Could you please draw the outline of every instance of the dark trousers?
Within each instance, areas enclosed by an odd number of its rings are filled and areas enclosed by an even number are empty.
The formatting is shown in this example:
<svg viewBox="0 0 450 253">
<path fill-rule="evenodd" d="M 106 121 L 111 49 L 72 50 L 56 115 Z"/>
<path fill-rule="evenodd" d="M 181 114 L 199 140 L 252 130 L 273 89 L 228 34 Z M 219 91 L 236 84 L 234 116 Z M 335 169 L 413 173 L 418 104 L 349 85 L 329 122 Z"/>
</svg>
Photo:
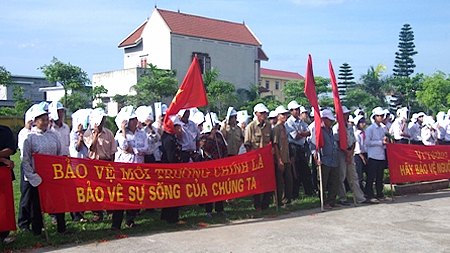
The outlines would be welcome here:
<svg viewBox="0 0 450 253">
<path fill-rule="evenodd" d="M 122 222 L 124 213 L 124 210 L 116 210 L 112 211 L 112 228 L 120 229 L 121 227 Z M 125 224 L 129 226 L 133 224 L 136 216 L 139 211 L 140 210 L 126 210 L 126 219 Z"/>
<path fill-rule="evenodd" d="M 357 155 L 354 155 L 354 158 L 356 166 L 355 166 L 358 177 L 359 185 L 362 191 L 363 191 L 364 193 L 365 189 L 363 185 L 364 175 L 365 172 L 367 176 L 367 167 L 368 165 L 363 163 L 363 161 L 359 154 L 355 154 Z M 368 158 L 367 153 L 363 153 L 362 155 L 367 159 Z"/>
<path fill-rule="evenodd" d="M 368 199 L 376 197 L 375 196 L 373 190 L 373 184 L 375 180 L 376 196 L 377 198 L 381 198 L 384 196 L 383 193 L 383 180 L 384 170 L 386 167 L 386 161 L 384 160 L 377 160 L 370 158 L 369 158 L 367 171 L 367 175 L 365 191 L 366 194 Z"/>
<path fill-rule="evenodd" d="M 171 207 L 169 208 L 162 208 L 161 211 L 161 220 L 164 220 L 168 222 L 169 223 L 174 223 L 178 222 L 179 218 L 179 207 Z"/>
<path fill-rule="evenodd" d="M 156 162 L 155 158 L 153 154 L 149 154 L 151 155 L 144 155 L 144 163 L 154 163 Z"/>
<path fill-rule="evenodd" d="M 261 208 L 263 210 L 268 209 L 270 204 L 272 192 L 266 192 L 262 194 L 257 194 L 253 195 L 253 200 L 254 208 L 257 209 Z"/>
<path fill-rule="evenodd" d="M 409 143 L 408 139 L 400 139 L 398 140 L 394 140 L 395 143 L 404 144 L 409 144 Z"/>
<path fill-rule="evenodd" d="M 321 192 L 324 202 L 324 204 L 334 205 L 335 203 L 338 190 L 339 186 L 339 171 L 338 167 L 332 167 L 322 164 L 321 167 L 322 183 L 322 187 Z M 326 190 L 328 191 L 327 195 L 325 195 Z"/>
<path fill-rule="evenodd" d="M 284 171 L 279 170 L 279 166 L 276 162 L 275 165 L 277 192 L 277 205 L 282 207 L 283 203 L 290 203 L 292 199 L 293 186 L 292 169 L 290 163 L 285 163 L 284 166 Z"/>
<path fill-rule="evenodd" d="M 215 211 L 218 213 L 220 213 L 224 211 L 224 208 L 223 201 L 218 201 L 220 202 L 216 202 L 214 203 L 215 209 Z M 213 209 L 213 202 L 209 202 L 211 203 L 206 203 L 205 206 L 205 210 L 207 213 L 211 213 Z"/>
<path fill-rule="evenodd" d="M 304 190 L 306 195 L 312 196 L 314 192 L 312 183 L 312 179 L 311 170 L 308 164 L 308 162 L 305 154 L 305 150 L 302 146 L 291 143 L 289 143 L 289 151 L 292 163 L 293 185 L 293 194 L 292 196 L 294 199 L 299 198 L 299 193 L 300 185 L 303 185 Z"/>
<path fill-rule="evenodd" d="M 422 141 L 416 141 L 412 140 L 411 139 L 410 144 L 419 145 L 424 145 Z"/>
<path fill-rule="evenodd" d="M 31 223 L 31 208 L 30 195 L 31 185 L 27 182 L 24 179 L 23 173 L 21 173 L 20 189 L 21 195 L 19 206 L 18 221 L 18 225 L 20 229 L 29 229 L 29 227 Z"/>
</svg>

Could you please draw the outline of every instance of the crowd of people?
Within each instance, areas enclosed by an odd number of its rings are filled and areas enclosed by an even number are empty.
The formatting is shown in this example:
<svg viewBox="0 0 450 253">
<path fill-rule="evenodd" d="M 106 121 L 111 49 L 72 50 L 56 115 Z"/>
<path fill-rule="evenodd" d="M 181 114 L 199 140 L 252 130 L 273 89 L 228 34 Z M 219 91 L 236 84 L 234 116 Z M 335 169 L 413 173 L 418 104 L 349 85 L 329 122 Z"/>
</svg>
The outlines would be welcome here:
<svg viewBox="0 0 450 253">
<path fill-rule="evenodd" d="M 347 199 L 348 190 L 352 191 L 354 203 L 376 204 L 387 198 L 383 194 L 383 177 L 386 166 L 386 145 L 390 142 L 420 145 L 450 145 L 450 121 L 444 112 L 438 112 L 436 120 L 422 112 L 413 114 L 410 121 L 408 108 L 397 109 L 396 117 L 389 110 L 378 107 L 373 109 L 369 119 L 361 109 L 354 110 L 354 116 L 349 109 L 343 106 L 347 140 L 346 149 L 340 149 L 339 127 L 331 109 L 320 110 L 320 119 L 314 119 L 314 112 L 309 110 L 292 100 L 286 107 L 280 105 L 272 112 L 263 104 L 256 104 L 253 109 L 253 120 L 249 121 L 247 111 L 236 111 L 233 107 L 229 107 L 225 118 L 222 122 L 214 112 L 204 114 L 196 108 L 181 110 L 170 118 L 175 128 L 163 128 L 163 122 L 167 106 L 163 104 L 156 118 L 151 106 L 125 107 L 120 110 L 115 120 L 118 130 L 115 134 L 105 127 L 106 114 L 103 109 L 80 109 L 72 114 L 72 129 L 65 123 L 66 109 L 58 102 L 34 104 L 25 114 L 25 127 L 18 133 L 18 145 L 15 145 L 12 131 L 7 127 L 1 125 L 0 165 L 14 169 L 14 164 L 10 159 L 18 147 L 21 153 L 20 184 L 21 199 L 19 205 L 18 226 L 22 231 L 40 235 L 43 227 L 38 191 L 38 187 L 43 181 L 34 168 L 33 153 L 130 163 L 184 163 L 214 160 L 237 155 L 272 144 L 277 191 L 254 195 L 253 203 L 256 213 L 268 209 L 272 202 L 280 208 L 288 208 L 292 201 L 307 196 L 322 195 L 324 202 L 323 208 L 329 210 L 344 205 L 350 205 Z M 101 222 L 106 214 L 112 216 L 111 230 L 121 230 L 124 215 L 126 211 L 124 226 L 131 228 L 138 226 L 134 221 L 139 210 L 119 210 L 109 212 L 94 209 L 92 222 Z M 179 217 L 179 206 L 161 209 L 161 219 L 171 223 L 185 224 Z M 224 210 L 224 201 L 205 204 L 206 218 L 213 218 L 213 208 L 218 215 L 229 216 Z M 66 228 L 65 214 L 50 214 L 59 234 L 72 235 Z M 321 120 L 324 145 L 316 151 L 314 120 Z M 82 212 L 71 213 L 72 221 L 87 222 Z M 2 241 L 7 237 L 8 231 L 0 234 Z"/>
</svg>

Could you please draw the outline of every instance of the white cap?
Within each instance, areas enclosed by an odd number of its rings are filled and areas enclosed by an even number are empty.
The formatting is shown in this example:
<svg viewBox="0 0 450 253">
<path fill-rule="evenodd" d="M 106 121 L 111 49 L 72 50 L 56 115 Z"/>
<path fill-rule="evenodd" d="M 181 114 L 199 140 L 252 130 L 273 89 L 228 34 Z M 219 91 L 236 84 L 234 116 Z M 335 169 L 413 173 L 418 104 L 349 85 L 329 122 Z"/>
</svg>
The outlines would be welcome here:
<svg viewBox="0 0 450 253">
<path fill-rule="evenodd" d="M 254 110 L 255 114 L 257 112 L 266 112 L 268 113 L 269 111 L 265 105 L 261 103 L 258 103 L 258 104 L 254 106 Z"/>
<path fill-rule="evenodd" d="M 354 119 L 353 117 L 353 122 L 356 126 L 363 117 L 364 119 L 364 116 L 360 115 L 356 116 Z"/>
<path fill-rule="evenodd" d="M 282 114 L 289 112 L 283 105 L 281 105 L 277 107 L 275 111 L 277 115 Z"/>
<path fill-rule="evenodd" d="M 168 106 L 166 104 L 162 104 L 161 107 L 162 114 L 164 115 L 168 109 Z"/>
<path fill-rule="evenodd" d="M 308 112 L 306 108 L 304 106 L 300 106 L 300 113 Z"/>
<path fill-rule="evenodd" d="M 32 112 L 37 109 L 39 105 L 37 104 L 32 105 L 26 112 L 25 115 L 25 125 L 28 122 L 33 120 L 33 117 Z"/>
<path fill-rule="evenodd" d="M 83 129 L 87 130 L 89 123 L 89 116 L 91 113 L 92 109 L 79 109 L 71 115 L 72 119 L 72 131 L 77 131 L 79 123 L 80 124 L 81 124 Z"/>
<path fill-rule="evenodd" d="M 371 118 L 372 118 L 376 115 L 382 115 L 384 116 L 385 114 L 384 109 L 381 108 L 381 107 L 377 107 L 372 110 L 372 114 Z"/>
<path fill-rule="evenodd" d="M 170 116 L 171 121 L 172 121 L 174 126 L 177 125 L 181 125 L 181 126 L 185 124 L 175 115 L 171 115 L 173 116 Z"/>
<path fill-rule="evenodd" d="M 387 114 L 391 114 L 389 110 L 388 109 L 384 109 L 384 113 L 386 117 Z"/>
<path fill-rule="evenodd" d="M 328 109 L 323 109 L 325 110 L 322 110 L 320 114 L 321 116 L 321 118 L 327 118 L 334 121 L 335 120 L 335 116 L 334 118 L 332 111 Z"/>
<path fill-rule="evenodd" d="M 426 116 L 427 115 L 423 112 L 419 112 L 417 115 L 417 118 Z"/>
<path fill-rule="evenodd" d="M 106 116 L 104 109 L 100 108 L 96 108 L 92 110 L 90 114 L 89 119 L 90 128 L 93 129 L 95 124 L 99 125 L 104 117 Z"/>
<path fill-rule="evenodd" d="M 247 110 L 242 110 L 237 112 L 237 121 L 241 123 L 243 122 L 247 123 L 249 117 L 248 114 Z"/>
<path fill-rule="evenodd" d="M 342 109 L 344 114 L 349 113 L 350 113 L 350 111 L 346 106 L 342 106 Z"/>
<path fill-rule="evenodd" d="M 227 121 L 229 121 L 229 118 L 232 116 L 237 115 L 237 111 L 232 107 L 229 107 L 227 111 L 226 120 Z"/>
<path fill-rule="evenodd" d="M 202 112 L 200 111 L 196 111 L 198 112 L 195 112 L 191 119 L 196 125 L 199 125 L 205 121 L 204 118 L 204 116 Z"/>
<path fill-rule="evenodd" d="M 186 111 L 189 111 L 186 109 L 180 109 L 177 114 L 179 117 L 183 117 Z M 190 114 L 190 111 L 189 112 Z"/>
<path fill-rule="evenodd" d="M 121 128 L 122 123 L 124 120 L 128 122 L 130 119 L 137 118 L 137 116 L 133 108 L 133 106 L 126 106 L 122 108 L 121 109 L 117 115 L 115 121 L 116 124 L 119 129 Z"/>
<path fill-rule="evenodd" d="M 277 116 L 277 115 L 276 111 L 271 111 L 269 114 L 268 118 L 276 118 Z"/>
<path fill-rule="evenodd" d="M 53 120 L 57 120 L 59 119 L 58 112 L 59 109 L 66 109 L 60 102 L 54 101 L 48 106 L 49 114 L 50 112 L 50 116 Z"/>
<path fill-rule="evenodd" d="M 437 113 L 436 117 L 436 121 L 441 124 L 442 124 L 442 123 L 445 119 L 446 117 L 445 112 L 441 111 Z"/>
<path fill-rule="evenodd" d="M 138 106 L 140 107 L 136 108 L 135 112 L 139 121 L 141 122 L 145 122 L 146 119 L 148 119 L 152 121 L 154 120 L 153 114 L 153 110 L 151 106 Z"/>
<path fill-rule="evenodd" d="M 216 124 L 220 124 L 220 122 L 217 116 L 218 115 L 213 112 L 210 112 L 205 115 L 205 121 L 203 125 L 203 128 L 202 133 L 207 133 L 211 132 L 211 131 Z"/>
<path fill-rule="evenodd" d="M 31 118 L 33 121 L 38 117 L 44 114 L 48 114 L 48 113 L 44 108 L 43 106 L 35 105 L 37 106 L 32 106 L 29 110 L 29 114 Z"/>
<path fill-rule="evenodd" d="M 364 115 L 364 112 L 360 109 L 359 108 L 354 111 L 354 115 L 357 116 L 361 114 L 359 113 L 363 113 Z"/>
<path fill-rule="evenodd" d="M 288 109 L 291 110 L 299 108 L 300 106 L 297 101 L 294 100 L 292 101 L 288 104 Z"/>
<path fill-rule="evenodd" d="M 349 116 L 348 122 L 352 122 L 353 123 L 354 118 L 352 117 L 354 116 L 350 115 Z"/>
</svg>

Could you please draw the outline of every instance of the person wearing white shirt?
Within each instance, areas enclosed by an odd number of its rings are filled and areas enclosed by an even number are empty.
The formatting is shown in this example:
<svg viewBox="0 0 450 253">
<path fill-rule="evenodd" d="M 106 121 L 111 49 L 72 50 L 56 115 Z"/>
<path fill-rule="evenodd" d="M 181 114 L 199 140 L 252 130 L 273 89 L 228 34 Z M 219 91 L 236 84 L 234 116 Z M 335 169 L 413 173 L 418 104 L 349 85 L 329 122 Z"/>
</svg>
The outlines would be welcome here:
<svg viewBox="0 0 450 253">
<path fill-rule="evenodd" d="M 366 125 L 366 119 L 361 115 L 354 118 L 355 129 L 356 129 L 354 134 L 356 140 L 355 145 L 354 156 L 356 167 L 356 171 L 358 175 L 360 189 L 364 191 L 363 182 L 363 174 L 366 173 L 367 175 L 367 168 L 368 162 L 367 149 L 365 145 L 366 134 L 364 129 Z"/>
<path fill-rule="evenodd" d="M 408 144 L 408 140 L 410 136 L 409 134 L 408 127 L 406 122 L 408 117 L 408 109 L 405 107 L 397 110 L 397 117 L 393 123 L 392 124 L 390 130 L 389 128 L 390 133 L 393 135 L 395 143 Z"/>
<path fill-rule="evenodd" d="M 385 136 L 386 134 L 386 127 L 382 123 L 384 115 L 384 111 L 380 108 L 379 110 L 374 109 L 372 117 L 374 119 L 374 123 L 366 129 L 366 145 L 369 159 L 368 163 L 367 176 L 365 191 L 368 199 L 373 199 L 375 196 L 373 190 L 373 184 L 375 180 L 376 194 L 377 199 L 385 199 L 383 192 L 383 181 L 384 169 L 386 168 L 386 164 L 385 149 L 389 139 Z"/>
<path fill-rule="evenodd" d="M 421 131 L 422 133 L 423 122 L 425 114 L 426 113 L 421 112 L 416 115 L 416 119 L 414 123 L 409 127 L 410 139 L 410 143 L 413 144 L 419 145 L 423 145 Z"/>
</svg>

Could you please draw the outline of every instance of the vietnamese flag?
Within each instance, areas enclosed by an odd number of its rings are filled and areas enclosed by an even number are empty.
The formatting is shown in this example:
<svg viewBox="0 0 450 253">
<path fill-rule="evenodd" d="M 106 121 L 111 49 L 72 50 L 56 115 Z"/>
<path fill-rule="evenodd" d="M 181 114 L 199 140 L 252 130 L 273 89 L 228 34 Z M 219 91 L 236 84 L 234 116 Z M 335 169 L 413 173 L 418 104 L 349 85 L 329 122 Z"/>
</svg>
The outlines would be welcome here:
<svg viewBox="0 0 450 253">
<path fill-rule="evenodd" d="M 305 78 L 305 85 L 304 92 L 310 103 L 314 109 L 315 128 L 316 144 L 316 151 L 317 151 L 322 147 L 324 146 L 324 143 L 322 135 L 320 111 L 318 103 L 315 84 L 312 63 L 311 55 L 308 55 L 308 59 Z"/>
<path fill-rule="evenodd" d="M 2 182 L 0 185 L 0 232 L 11 231 L 16 231 L 16 225 L 14 204 L 13 189 L 11 178 L 11 169 L 5 166 L 0 166 L 0 182 Z"/>
<path fill-rule="evenodd" d="M 198 61 L 197 55 L 196 54 L 187 72 L 183 81 L 171 103 L 166 113 L 164 120 L 164 130 L 169 133 L 174 134 L 175 130 L 173 124 L 169 116 L 175 115 L 182 109 L 187 109 L 195 107 L 199 107 L 208 105 L 208 103 L 204 85 L 200 68 Z"/>
<path fill-rule="evenodd" d="M 347 128 L 340 99 L 339 95 L 338 88 L 331 60 L 329 60 L 329 67 L 330 77 L 332 88 L 334 100 L 335 110 L 337 121 L 338 121 L 339 133 L 340 149 L 345 151 L 346 149 L 347 151 L 347 133 L 346 128 Z"/>
</svg>

